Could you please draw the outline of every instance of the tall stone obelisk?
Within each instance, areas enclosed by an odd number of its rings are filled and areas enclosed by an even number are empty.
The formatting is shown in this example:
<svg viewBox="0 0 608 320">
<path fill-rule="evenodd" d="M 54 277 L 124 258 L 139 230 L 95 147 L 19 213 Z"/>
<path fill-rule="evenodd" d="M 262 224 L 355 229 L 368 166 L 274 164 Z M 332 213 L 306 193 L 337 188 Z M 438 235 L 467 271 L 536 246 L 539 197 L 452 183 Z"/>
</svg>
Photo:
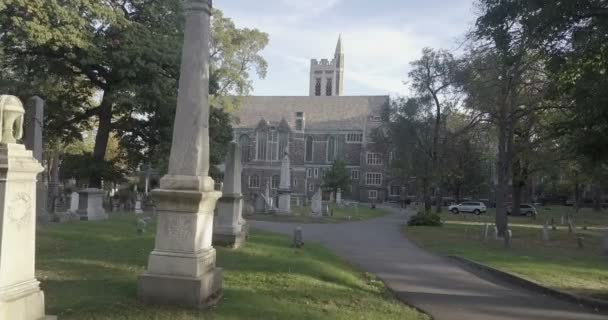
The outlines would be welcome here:
<svg viewBox="0 0 608 320">
<path fill-rule="evenodd" d="M 152 195 L 157 202 L 158 223 L 154 250 L 150 254 L 147 272 L 140 276 L 138 282 L 138 296 L 141 301 L 148 303 L 175 305 L 197 308 L 204 308 L 215 303 L 222 296 L 222 270 L 216 267 L 216 252 L 212 245 L 214 209 L 217 201 L 221 196 L 221 192 L 214 191 L 214 181 L 208 176 L 209 164 L 209 53 L 210 20 L 212 4 L 210 0 L 189 0 L 186 10 L 186 19 L 179 85 L 178 102 L 173 132 L 173 141 L 170 156 L 168 174 L 161 179 L 160 188 L 152 191 Z"/>
<path fill-rule="evenodd" d="M 22 137 L 25 110 L 20 100 L 13 96 L 1 95 L 0 100 L 0 319 L 23 320 L 35 320 L 46 319 L 45 312 L 44 295 L 35 276 L 35 240 L 36 218 L 36 179 L 38 174 L 43 171 L 43 167 L 34 158 L 31 151 L 27 150 L 23 144 L 17 144 L 16 140 Z"/>
<path fill-rule="evenodd" d="M 291 214 L 291 176 L 290 159 L 288 154 L 285 154 L 281 164 L 280 181 L 279 189 L 278 210 L 279 214 Z"/>
</svg>

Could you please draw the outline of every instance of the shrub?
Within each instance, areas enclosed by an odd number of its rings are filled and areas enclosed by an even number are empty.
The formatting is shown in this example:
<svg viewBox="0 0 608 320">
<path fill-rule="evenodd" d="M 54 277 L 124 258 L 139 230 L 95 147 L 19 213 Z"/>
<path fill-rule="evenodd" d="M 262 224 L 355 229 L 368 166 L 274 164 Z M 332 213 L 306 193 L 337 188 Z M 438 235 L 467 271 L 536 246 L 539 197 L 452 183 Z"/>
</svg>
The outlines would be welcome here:
<svg viewBox="0 0 608 320">
<path fill-rule="evenodd" d="M 408 225 L 411 226 L 442 226 L 442 223 L 439 215 L 434 213 L 429 213 L 419 212 L 419 213 L 415 215 L 409 220 Z"/>
</svg>

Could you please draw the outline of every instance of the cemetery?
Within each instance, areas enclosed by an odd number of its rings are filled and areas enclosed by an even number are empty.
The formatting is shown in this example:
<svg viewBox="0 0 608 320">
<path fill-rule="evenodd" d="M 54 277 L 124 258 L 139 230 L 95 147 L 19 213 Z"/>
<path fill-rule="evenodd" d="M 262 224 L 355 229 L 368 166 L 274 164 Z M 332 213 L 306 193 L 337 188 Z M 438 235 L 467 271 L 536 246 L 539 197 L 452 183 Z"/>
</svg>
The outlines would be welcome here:
<svg viewBox="0 0 608 320">
<path fill-rule="evenodd" d="M 579 295 L 600 299 L 607 299 L 608 285 L 605 280 L 608 275 L 608 262 L 606 258 L 606 233 L 605 228 L 606 218 L 603 213 L 596 213 L 589 209 L 583 209 L 575 215 L 573 207 L 557 206 L 539 207 L 539 216 L 534 220 L 528 217 L 511 217 L 512 241 L 511 248 L 505 251 L 502 239 L 495 240 L 493 230 L 485 233 L 484 226 L 492 226 L 494 221 L 493 210 L 489 210 L 488 214 L 476 217 L 446 213 L 441 214 L 444 225 L 440 228 L 422 227 L 407 227 L 404 232 L 406 236 L 425 248 L 442 255 L 464 257 L 516 275 L 548 287 Z M 574 231 L 570 233 L 568 224 L 559 222 L 567 215 L 574 217 Z M 582 239 L 583 247 L 579 246 L 578 239 Z"/>
<path fill-rule="evenodd" d="M 467 28 L 457 23 L 466 41 L 453 51 L 422 46 L 427 38 L 445 44 L 446 26 L 412 24 L 413 13 L 437 12 L 429 21 L 456 21 L 432 3 L 359 3 L 332 0 L 325 4 L 272 0 L 273 11 L 253 2 L 200 0 L 116 1 L 80 0 L 7 0 L 0 7 L 0 320 L 77 320 L 312 319 L 599 320 L 608 318 L 608 179 L 608 111 L 607 4 L 600 1 L 543 2 L 470 0 L 475 10 L 457 18 L 475 18 Z M 314 28 L 320 22 L 331 31 L 342 27 L 332 59 L 308 59 L 329 42 L 328 30 Z M 283 95 L 291 91 L 308 71 L 308 95 Z M 363 32 L 358 28 L 371 16 L 389 24 Z M 422 50 L 419 59 L 404 61 L 404 44 Z M 443 11 L 455 12 L 461 8 L 445 1 Z M 346 39 L 352 39 L 354 54 L 348 55 Z M 345 71 L 352 56 L 352 75 Z M 388 66 L 369 69 L 379 61 Z"/>
</svg>

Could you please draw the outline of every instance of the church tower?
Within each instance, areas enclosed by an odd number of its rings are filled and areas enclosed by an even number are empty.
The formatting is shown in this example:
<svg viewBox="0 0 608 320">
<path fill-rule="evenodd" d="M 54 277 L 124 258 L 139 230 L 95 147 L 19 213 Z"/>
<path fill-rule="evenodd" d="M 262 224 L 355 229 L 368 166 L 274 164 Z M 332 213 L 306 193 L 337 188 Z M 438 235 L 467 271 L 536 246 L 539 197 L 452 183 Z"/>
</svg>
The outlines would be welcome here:
<svg viewBox="0 0 608 320">
<path fill-rule="evenodd" d="M 344 52 L 341 37 L 340 35 L 336 48 L 333 60 L 323 59 L 319 60 L 315 59 L 311 59 L 310 78 L 310 83 L 309 96 L 339 96 L 343 95 L 344 71 Z"/>
</svg>

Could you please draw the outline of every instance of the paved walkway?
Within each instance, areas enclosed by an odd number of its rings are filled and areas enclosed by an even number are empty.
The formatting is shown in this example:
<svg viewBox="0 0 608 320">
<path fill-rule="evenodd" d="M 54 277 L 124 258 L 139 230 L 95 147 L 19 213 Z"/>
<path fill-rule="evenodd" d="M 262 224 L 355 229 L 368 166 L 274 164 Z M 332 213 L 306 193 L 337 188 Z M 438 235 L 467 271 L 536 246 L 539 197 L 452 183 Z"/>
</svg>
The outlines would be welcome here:
<svg viewBox="0 0 608 320">
<path fill-rule="evenodd" d="M 337 224 L 302 224 L 304 241 L 318 241 L 363 270 L 376 274 L 405 302 L 426 312 L 438 320 L 506 320 L 519 319 L 542 320 L 585 320 L 608 319 L 608 316 L 593 313 L 576 305 L 528 291 L 521 288 L 482 279 L 464 270 L 450 260 L 426 252 L 405 239 L 401 233 L 401 226 L 406 218 L 405 213 L 392 209 L 394 213 L 383 217 L 365 221 Z M 254 221 L 250 221 L 254 228 L 291 235 L 297 224 Z"/>
</svg>

